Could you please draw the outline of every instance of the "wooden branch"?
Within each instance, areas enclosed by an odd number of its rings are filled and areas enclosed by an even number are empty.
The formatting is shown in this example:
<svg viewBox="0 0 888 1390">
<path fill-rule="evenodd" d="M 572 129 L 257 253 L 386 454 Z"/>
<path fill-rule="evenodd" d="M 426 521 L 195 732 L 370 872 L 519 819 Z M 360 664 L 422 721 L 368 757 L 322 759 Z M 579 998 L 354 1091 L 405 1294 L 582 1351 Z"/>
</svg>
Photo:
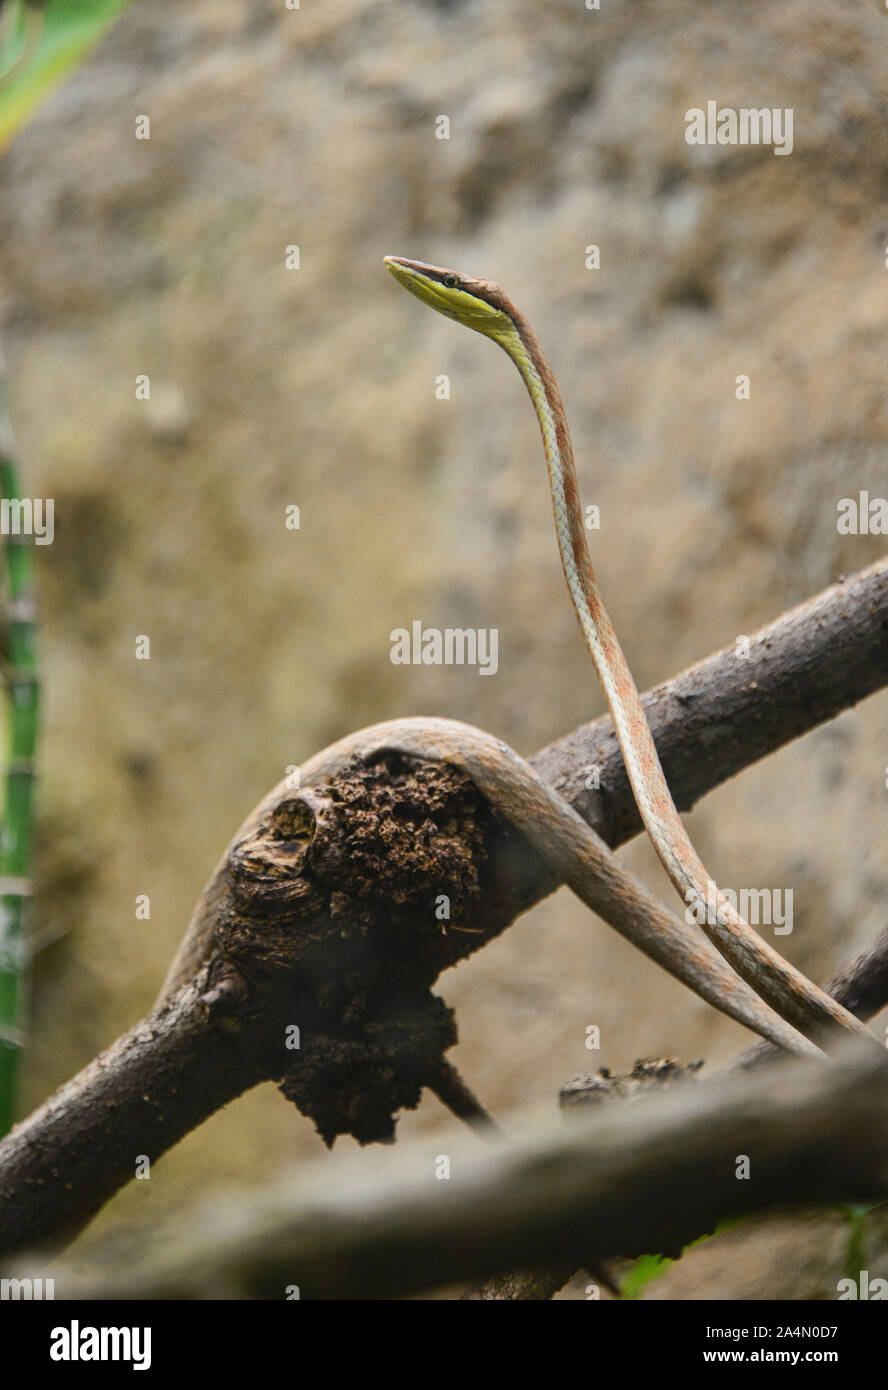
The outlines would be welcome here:
<svg viewBox="0 0 888 1390">
<path fill-rule="evenodd" d="M 98 1262 L 84 1276 L 65 1266 L 54 1268 L 57 1298 L 163 1298 L 240 1297 L 281 1299 L 295 1283 L 302 1298 L 364 1299 L 404 1295 L 514 1267 L 574 1268 L 594 1260 L 656 1251 L 672 1256 L 724 1218 L 780 1207 L 882 1199 L 888 1190 L 888 1062 L 855 1046 L 829 1067 L 795 1062 L 769 1072 L 687 1087 L 568 1122 L 533 1141 L 466 1152 L 461 1143 L 448 1146 L 450 1178 L 436 1181 L 436 1152 L 416 1142 L 400 1154 L 395 1171 L 369 1182 L 358 1161 L 318 1193 L 296 1175 L 233 1201 L 220 1197 L 196 1220 L 170 1222 L 138 1261 L 114 1259 L 112 1270 Z M 749 1159 L 749 1178 L 737 1177 L 741 1155 Z"/>
<path fill-rule="evenodd" d="M 506 1274 L 497 1274 L 472 1286 L 461 1295 L 461 1301 L 549 1301 L 572 1279 L 575 1271 L 568 1266 L 558 1271 L 512 1271 Z"/>
<path fill-rule="evenodd" d="M 824 990 L 863 1021 L 869 1020 L 888 1003 L 888 926 L 880 934 L 873 947 L 857 956 L 843 966 L 839 973 L 823 986 Z M 732 1065 L 742 1068 L 752 1068 L 760 1063 L 777 1060 L 782 1055 L 769 1042 L 755 1043 L 741 1054 Z"/>
<path fill-rule="evenodd" d="M 749 637 L 749 660 L 738 659 L 736 645 L 728 646 L 646 693 L 642 701 L 676 806 L 687 812 L 711 789 L 888 684 L 888 559 L 881 560 L 853 576 L 845 577 Z M 609 714 L 582 726 L 528 759 L 541 778 L 551 784 L 613 849 L 641 831 L 642 825 Z M 522 838 L 506 834 L 490 842 L 490 877 L 496 884 L 495 899 L 487 903 L 484 924 L 490 934 L 503 928 L 559 886 L 551 869 Z M 598 769 L 598 788 L 588 788 L 590 767 Z"/>
<path fill-rule="evenodd" d="M 134 1176 L 140 1159 L 154 1160 L 217 1109 L 270 1074 L 268 1062 L 243 1034 L 237 1041 L 211 1022 L 193 990 L 183 991 L 172 1006 L 157 1012 L 128 1032 L 78 1074 L 4 1140 L 0 1178 L 0 1251 L 73 1238 L 105 1201 Z"/>
<path fill-rule="evenodd" d="M 546 866 L 452 769 L 425 764 L 413 769 L 382 764 L 359 768 L 328 786 L 292 792 L 280 787 L 262 802 L 235 838 L 196 910 L 212 926 L 213 952 L 196 963 L 182 994 L 128 1033 L 0 1143 L 0 1252 L 55 1241 L 81 1227 L 131 1174 L 138 1154 L 155 1159 L 211 1112 L 261 1079 L 273 1078 L 328 1139 L 347 1131 L 364 1142 L 391 1136 L 396 1110 L 415 1105 L 456 1037 L 452 1017 L 429 990 L 440 971 L 470 953 L 558 885 Z M 888 562 L 882 562 L 809 601 L 752 638 L 750 662 L 739 663 L 732 649 L 710 658 L 646 697 L 646 705 L 677 803 L 685 808 L 719 781 L 888 682 Z M 607 721 L 602 719 L 537 755 L 536 766 L 613 845 L 638 829 L 637 815 Z M 465 931 L 441 933 L 429 914 L 430 884 L 466 905 Z M 600 793 L 585 790 L 587 764 L 602 768 Z M 881 982 L 865 996 L 867 1009 L 885 1001 Z M 300 1050 L 291 1052 L 285 1039 L 295 1026 L 302 1034 Z"/>
<path fill-rule="evenodd" d="M 888 559 L 883 559 L 857 574 L 841 580 L 750 636 L 749 660 L 738 658 L 736 645 L 729 646 L 645 694 L 643 704 L 672 794 L 679 810 L 689 811 L 703 795 L 745 768 L 888 684 Z M 639 832 L 642 826 L 608 715 L 578 729 L 529 759 L 539 774 L 563 795 L 613 848 Z M 601 790 L 586 789 L 588 765 L 600 767 Z"/>
</svg>

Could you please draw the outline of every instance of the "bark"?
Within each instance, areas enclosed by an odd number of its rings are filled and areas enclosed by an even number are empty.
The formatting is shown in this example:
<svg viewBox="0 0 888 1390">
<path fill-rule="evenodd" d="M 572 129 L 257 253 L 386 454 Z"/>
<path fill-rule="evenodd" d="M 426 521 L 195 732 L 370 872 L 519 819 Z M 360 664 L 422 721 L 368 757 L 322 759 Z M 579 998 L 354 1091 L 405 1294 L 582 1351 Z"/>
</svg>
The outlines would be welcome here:
<svg viewBox="0 0 888 1390">
<path fill-rule="evenodd" d="M 214 947 L 183 992 L 121 1039 L 0 1143 L 0 1252 L 61 1239 L 80 1228 L 132 1173 L 137 1154 L 156 1158 L 215 1109 L 262 1079 L 273 1078 L 327 1139 L 349 1132 L 363 1142 L 391 1138 L 397 1110 L 418 1104 L 422 1087 L 441 1075 L 442 1056 L 457 1036 L 451 1015 L 429 990 L 440 971 L 475 950 L 558 884 L 546 866 L 453 769 L 426 764 L 409 768 L 389 762 L 355 769 L 324 788 L 267 796 L 235 838 L 196 911 L 212 919 Z M 684 809 L 719 782 L 888 682 L 888 562 L 882 562 L 815 597 L 752 638 L 750 661 L 740 662 L 730 647 L 648 694 L 645 704 L 677 804 Z M 575 732 L 536 756 L 535 765 L 613 845 L 640 827 L 607 718 Z M 466 904 L 465 931 L 441 933 L 427 920 L 430 882 Z M 871 964 L 842 987 L 859 988 L 862 1014 L 885 1003 L 885 970 Z M 601 767 L 601 791 L 585 790 L 588 764 Z M 300 1050 L 287 1050 L 292 1028 L 300 1029 Z"/>
<path fill-rule="evenodd" d="M 152 1161 L 216 1109 L 268 1075 L 267 1061 L 251 1054 L 248 1038 L 241 1037 L 233 1048 L 231 1037 L 209 1023 L 206 1012 L 195 1006 L 196 993 L 185 990 L 172 1007 L 154 1014 L 121 1037 L 41 1107 L 37 1124 L 22 1123 L 3 1143 L 3 1167 L 0 1179 L 0 1232 L 6 1249 L 51 1238 L 58 1242 L 71 1238 L 105 1201 L 134 1176 L 141 1160 Z"/>
<path fill-rule="evenodd" d="M 873 946 L 846 963 L 836 975 L 823 986 L 826 992 L 859 1018 L 867 1021 L 880 1011 L 888 1001 L 888 926 L 880 934 Z M 781 1054 L 768 1042 L 762 1041 L 749 1046 L 736 1060 L 734 1065 L 743 1068 L 750 1068 L 764 1062 L 776 1060 Z"/>
<path fill-rule="evenodd" d="M 300 1175 L 291 1175 L 259 1193 L 239 1194 L 237 1212 L 219 1198 L 199 1222 L 179 1221 L 156 1236 L 140 1260 L 110 1272 L 99 1263 L 81 1275 L 64 1266 L 55 1269 L 56 1298 L 282 1298 L 297 1284 L 301 1298 L 360 1299 L 401 1296 L 514 1267 L 572 1269 L 592 1261 L 653 1251 L 676 1257 L 688 1242 L 713 1230 L 719 1221 L 771 1208 L 883 1199 L 888 1188 L 888 1093 L 885 1058 L 853 1048 L 828 1067 L 807 1063 L 690 1086 L 576 1118 L 529 1142 L 501 1144 L 480 1153 L 449 1145 L 450 1178 L 436 1181 L 437 1154 L 417 1143 L 404 1150 L 384 1180 L 368 1180 L 356 1163 L 322 1191 L 307 1191 Z M 546 1282 L 524 1275 L 512 1296 L 520 1298 Z"/>
<path fill-rule="evenodd" d="M 736 645 L 729 646 L 646 693 L 643 703 L 672 795 L 679 810 L 689 811 L 702 796 L 732 776 L 884 686 L 888 680 L 888 558 L 824 590 L 751 636 L 749 660 L 738 659 Z M 558 789 L 612 847 L 626 841 L 642 828 L 609 717 L 603 717 L 558 740 L 530 760 L 542 777 Z M 601 791 L 586 790 L 586 767 L 594 763 L 601 769 Z"/>
</svg>

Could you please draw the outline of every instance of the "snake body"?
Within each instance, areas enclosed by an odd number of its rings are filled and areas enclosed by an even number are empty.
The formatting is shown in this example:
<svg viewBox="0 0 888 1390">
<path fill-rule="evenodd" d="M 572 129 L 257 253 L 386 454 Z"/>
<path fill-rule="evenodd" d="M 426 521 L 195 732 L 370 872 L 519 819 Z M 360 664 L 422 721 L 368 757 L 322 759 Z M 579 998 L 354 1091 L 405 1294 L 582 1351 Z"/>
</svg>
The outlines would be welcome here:
<svg viewBox="0 0 888 1390">
<path fill-rule="evenodd" d="M 580 504 L 572 446 L 561 396 L 551 369 L 527 321 L 496 282 L 401 257 L 385 257 L 385 263 L 398 281 L 427 305 L 496 341 L 515 363 L 529 393 L 542 436 L 561 563 L 570 597 L 588 650 L 608 702 L 632 789 L 646 830 L 668 874 L 684 902 L 703 908 L 701 926 L 717 949 L 748 984 L 788 1022 L 818 1044 L 842 1031 L 873 1038 L 861 1023 L 780 956 L 749 925 L 724 894 L 715 891 L 716 913 L 708 908 L 714 884 L 688 836 L 669 791 L 635 683 L 606 610 L 591 563 Z"/>
<path fill-rule="evenodd" d="M 355 732 L 312 757 L 300 769 L 298 793 L 288 778 L 261 802 L 235 837 L 234 845 L 254 831 L 277 802 L 328 781 L 357 758 L 368 763 L 387 751 L 444 762 L 464 772 L 492 805 L 523 834 L 564 882 L 593 910 L 653 960 L 719 1010 L 791 1053 L 822 1056 L 819 1046 L 849 1031 L 875 1041 L 861 1023 L 789 964 L 759 937 L 723 896 L 718 897 L 717 919 L 701 922 L 705 935 L 667 911 L 627 870 L 579 814 L 508 745 L 475 728 L 445 719 L 416 718 L 386 722 Z M 515 362 L 528 390 L 541 429 L 562 567 L 581 631 L 608 701 L 635 798 L 651 840 L 684 902 L 706 902 L 711 881 L 684 829 L 665 780 L 639 695 L 600 595 L 587 548 L 570 437 L 557 384 L 536 339 L 520 313 L 495 283 L 403 258 L 386 257 L 386 264 L 400 282 L 426 304 L 497 341 Z M 225 889 L 225 856 L 201 900 L 167 976 L 159 1003 L 192 980 L 212 949 L 214 912 Z"/>
<path fill-rule="evenodd" d="M 789 1052 L 821 1055 L 815 1047 L 774 1012 L 735 974 L 705 937 L 666 910 L 630 872 L 570 804 L 551 787 L 513 749 L 490 734 L 456 721 L 433 718 L 407 718 L 374 725 L 349 735 L 310 758 L 299 769 L 299 790 L 321 786 L 349 766 L 355 757 L 368 764 L 387 752 L 443 762 L 465 773 L 491 805 L 500 810 L 582 900 L 640 950 L 716 1008 Z M 164 1000 L 192 978 L 206 958 L 215 893 L 211 882 L 171 967 L 161 995 Z M 265 798 L 236 836 L 235 843 L 245 838 L 279 800 L 295 793 L 285 780 Z"/>
</svg>

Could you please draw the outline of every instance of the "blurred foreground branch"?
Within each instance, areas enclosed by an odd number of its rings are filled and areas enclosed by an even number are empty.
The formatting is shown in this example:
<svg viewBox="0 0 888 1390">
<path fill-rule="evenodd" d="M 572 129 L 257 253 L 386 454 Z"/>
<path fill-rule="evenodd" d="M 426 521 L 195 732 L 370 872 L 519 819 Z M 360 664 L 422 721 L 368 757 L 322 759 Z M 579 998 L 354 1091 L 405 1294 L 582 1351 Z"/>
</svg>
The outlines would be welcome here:
<svg viewBox="0 0 888 1390">
<path fill-rule="evenodd" d="M 448 1144 L 450 1176 L 440 1179 L 440 1158 L 426 1144 L 405 1146 L 384 1176 L 368 1180 L 357 1161 L 318 1191 L 307 1191 L 302 1174 L 280 1179 L 264 1190 L 215 1199 L 190 1218 L 167 1224 L 137 1261 L 111 1256 L 86 1271 L 55 1267 L 56 1298 L 285 1298 L 295 1284 L 302 1298 L 381 1298 L 408 1294 L 518 1266 L 580 1267 L 594 1260 L 655 1250 L 672 1256 L 722 1219 L 779 1207 L 881 1199 L 888 1191 L 888 1091 L 885 1059 L 854 1047 L 829 1066 L 795 1063 L 771 1072 L 689 1087 L 564 1123 L 538 1138 L 474 1152 Z M 738 1177 L 738 1157 L 749 1157 L 749 1178 Z"/>
</svg>

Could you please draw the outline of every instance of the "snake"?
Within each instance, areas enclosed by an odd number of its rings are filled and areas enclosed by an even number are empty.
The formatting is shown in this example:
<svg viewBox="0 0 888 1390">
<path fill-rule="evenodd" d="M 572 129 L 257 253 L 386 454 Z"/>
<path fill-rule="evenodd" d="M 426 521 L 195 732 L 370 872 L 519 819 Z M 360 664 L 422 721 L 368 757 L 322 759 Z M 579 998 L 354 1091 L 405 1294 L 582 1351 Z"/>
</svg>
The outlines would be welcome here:
<svg viewBox="0 0 888 1390">
<path fill-rule="evenodd" d="M 350 734 L 305 761 L 263 799 L 234 837 L 233 847 L 256 831 L 270 811 L 286 797 L 307 796 L 352 765 L 355 758 L 369 764 L 388 752 L 445 763 L 464 773 L 490 804 L 525 837 L 551 869 L 594 912 L 632 944 L 709 1004 L 787 1052 L 823 1059 L 822 1047 L 851 1031 L 875 1041 L 859 1021 L 798 972 L 764 942 L 724 898 L 718 898 L 718 919 L 702 932 L 667 910 L 623 864 L 578 812 L 503 740 L 457 720 L 416 717 L 386 721 Z M 398 280 L 426 304 L 499 342 L 516 363 L 529 391 L 543 437 L 562 566 L 575 612 L 606 695 L 643 821 L 678 886 L 697 891 L 706 872 L 689 842 L 669 792 L 638 693 L 598 591 L 585 538 L 570 437 L 556 380 L 529 326 L 496 283 L 424 263 L 390 255 L 384 262 Z M 214 914 L 225 884 L 227 853 L 206 887 L 167 974 L 157 1004 L 162 1005 L 193 980 L 212 952 Z"/>
<path fill-rule="evenodd" d="M 875 1041 L 862 1023 L 781 956 L 752 927 L 716 885 L 690 840 L 670 793 L 641 700 L 599 589 L 587 542 L 572 445 L 561 395 L 553 372 L 527 320 L 495 281 L 404 257 L 386 255 L 383 262 L 398 282 L 428 307 L 498 343 L 515 364 L 528 392 L 541 432 L 560 559 L 571 603 L 609 708 L 631 786 L 645 829 L 672 883 L 685 903 L 704 910 L 696 916 L 708 939 L 733 970 L 786 1022 L 817 1046 L 846 1032 Z M 499 808 L 511 820 L 512 805 L 501 803 Z"/>
</svg>

